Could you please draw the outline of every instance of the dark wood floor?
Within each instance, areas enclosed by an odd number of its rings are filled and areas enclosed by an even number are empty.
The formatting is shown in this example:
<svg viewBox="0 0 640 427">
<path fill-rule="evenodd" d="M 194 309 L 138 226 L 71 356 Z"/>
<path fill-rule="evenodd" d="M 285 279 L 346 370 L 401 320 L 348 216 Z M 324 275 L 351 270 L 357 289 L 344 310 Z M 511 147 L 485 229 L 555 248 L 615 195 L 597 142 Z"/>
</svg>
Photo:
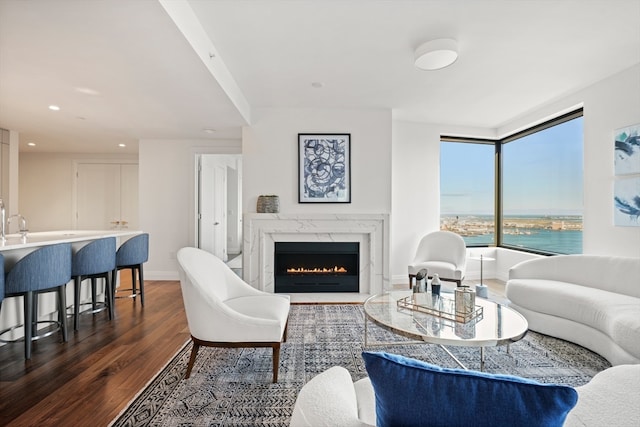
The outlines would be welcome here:
<svg viewBox="0 0 640 427">
<path fill-rule="evenodd" d="M 0 347 L 0 426 L 106 426 L 190 338 L 178 281 L 145 281 L 145 306 L 130 298 L 116 299 L 116 318 L 109 322 L 106 312 L 82 316 L 78 332 L 73 332 L 72 323 L 68 342 L 63 344 L 57 334 L 41 340 L 34 345 L 32 360 L 24 361 L 24 346 L 22 342 Z"/>
</svg>

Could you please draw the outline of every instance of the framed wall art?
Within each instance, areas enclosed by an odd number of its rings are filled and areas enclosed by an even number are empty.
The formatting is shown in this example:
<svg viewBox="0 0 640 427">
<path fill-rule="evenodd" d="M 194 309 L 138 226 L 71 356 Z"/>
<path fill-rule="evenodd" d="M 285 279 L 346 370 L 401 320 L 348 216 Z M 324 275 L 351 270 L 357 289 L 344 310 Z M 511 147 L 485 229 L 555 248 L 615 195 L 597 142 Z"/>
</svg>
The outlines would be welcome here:
<svg viewBox="0 0 640 427">
<path fill-rule="evenodd" d="M 614 226 L 632 226 L 636 227 L 640 226 L 640 124 L 636 124 L 628 127 L 618 129 L 614 131 L 614 150 L 615 154 L 614 161 Z"/>
<path fill-rule="evenodd" d="M 614 186 L 614 226 L 640 226 L 640 177 L 624 177 L 616 180 Z"/>
<path fill-rule="evenodd" d="M 615 151 L 614 166 L 616 176 L 631 174 L 640 174 L 640 124 L 636 124 L 625 128 L 617 129 L 614 136 Z"/>
<path fill-rule="evenodd" d="M 298 134 L 299 174 L 299 203 L 351 203 L 350 165 L 350 134 Z"/>
</svg>

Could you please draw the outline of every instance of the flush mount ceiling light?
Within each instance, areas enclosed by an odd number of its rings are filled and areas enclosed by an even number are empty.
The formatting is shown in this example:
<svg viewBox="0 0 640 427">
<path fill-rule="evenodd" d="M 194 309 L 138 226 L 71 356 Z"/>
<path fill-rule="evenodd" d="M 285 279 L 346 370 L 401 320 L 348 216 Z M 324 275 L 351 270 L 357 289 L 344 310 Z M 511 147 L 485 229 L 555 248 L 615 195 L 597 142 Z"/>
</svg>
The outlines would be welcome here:
<svg viewBox="0 0 640 427">
<path fill-rule="evenodd" d="M 415 52 L 415 66 L 420 69 L 425 70 L 436 70 L 444 68 L 452 64 L 458 58 L 457 43 L 454 39 L 437 39 L 425 43 L 419 46 Z"/>
</svg>

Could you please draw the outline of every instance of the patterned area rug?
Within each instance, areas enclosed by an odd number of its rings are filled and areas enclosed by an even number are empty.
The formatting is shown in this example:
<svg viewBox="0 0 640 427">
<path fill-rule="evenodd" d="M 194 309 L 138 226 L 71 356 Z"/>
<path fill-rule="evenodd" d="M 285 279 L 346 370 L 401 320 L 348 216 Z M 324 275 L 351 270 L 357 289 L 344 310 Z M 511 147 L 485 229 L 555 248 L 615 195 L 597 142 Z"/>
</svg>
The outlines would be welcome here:
<svg viewBox="0 0 640 427">
<path fill-rule="evenodd" d="M 339 365 L 348 369 L 355 381 L 367 375 L 361 355 L 363 350 L 364 316 L 362 305 L 292 305 L 289 322 L 288 339 L 282 346 L 278 384 L 272 384 L 271 349 L 227 349 L 201 348 L 190 379 L 184 380 L 191 344 L 187 344 L 111 425 L 117 426 L 287 426 L 300 388 L 311 378 L 332 366 Z M 586 383 L 598 372 L 611 366 L 604 358 L 580 346 L 530 331 L 521 341 L 511 345 L 508 353 L 505 347 L 486 348 L 485 371 L 517 375 L 548 383 L 555 383 L 578 386 Z M 457 367 L 454 361 L 439 346 L 426 344 L 393 344 L 370 349 L 377 351 L 386 351 L 412 357 L 446 367 Z M 449 347 L 450 351 L 464 364 L 471 369 L 479 369 L 479 348 Z M 405 339 L 373 325 L 369 321 L 369 340 L 401 342 Z"/>
</svg>

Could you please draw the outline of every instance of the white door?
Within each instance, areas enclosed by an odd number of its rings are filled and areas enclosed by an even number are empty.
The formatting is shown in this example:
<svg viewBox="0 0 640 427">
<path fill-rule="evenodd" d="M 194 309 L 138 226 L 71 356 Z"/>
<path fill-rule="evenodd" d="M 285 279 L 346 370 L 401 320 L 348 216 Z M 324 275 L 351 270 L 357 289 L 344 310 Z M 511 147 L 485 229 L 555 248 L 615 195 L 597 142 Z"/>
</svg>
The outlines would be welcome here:
<svg viewBox="0 0 640 427">
<path fill-rule="evenodd" d="M 78 163 L 76 178 L 76 206 L 75 229 L 90 229 L 97 230 L 119 228 L 137 229 L 138 221 L 138 165 L 134 164 L 100 163 Z"/>
<path fill-rule="evenodd" d="M 199 224 L 198 228 L 199 232 L 198 239 L 200 248 L 212 253 L 224 261 L 227 261 L 226 242 L 227 238 L 226 207 L 227 192 L 226 179 L 227 173 L 225 164 L 217 161 L 216 156 L 204 155 L 200 157 L 199 180 L 198 192 L 199 196 Z"/>
<path fill-rule="evenodd" d="M 76 219 L 76 229 L 97 230 L 114 228 L 114 223 L 120 219 L 120 164 L 95 164 L 79 163 L 77 167 L 77 175 L 76 198 L 77 202 Z"/>
</svg>

